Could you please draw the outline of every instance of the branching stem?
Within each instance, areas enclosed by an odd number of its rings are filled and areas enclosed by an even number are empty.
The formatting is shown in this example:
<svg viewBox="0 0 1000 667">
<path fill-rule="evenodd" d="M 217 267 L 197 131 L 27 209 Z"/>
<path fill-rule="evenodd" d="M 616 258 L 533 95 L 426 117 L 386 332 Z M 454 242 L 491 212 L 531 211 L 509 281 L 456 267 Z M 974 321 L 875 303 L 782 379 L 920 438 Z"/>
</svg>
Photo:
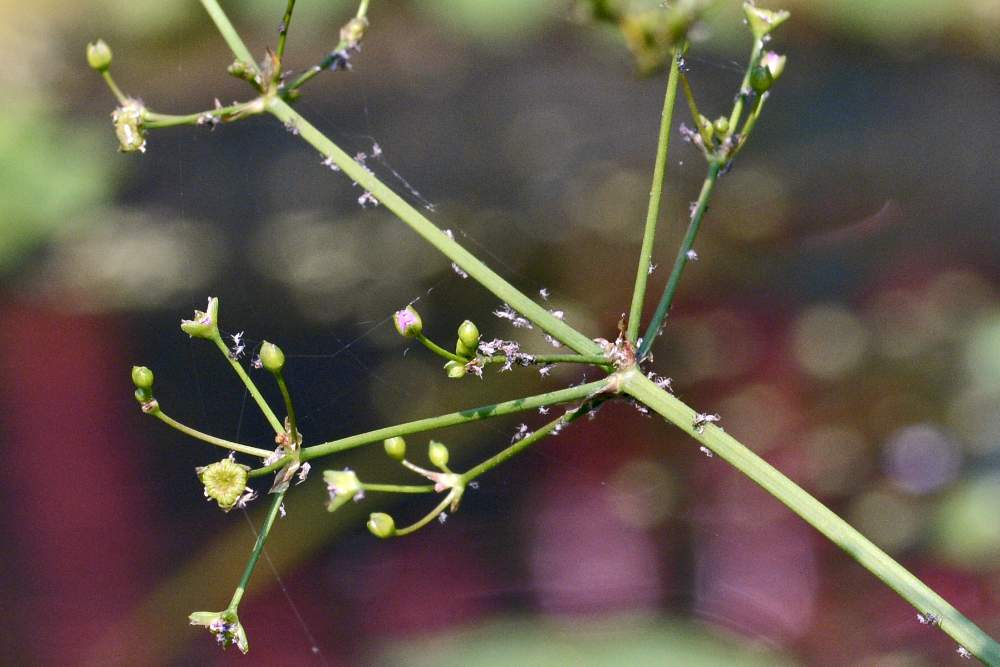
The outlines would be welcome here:
<svg viewBox="0 0 1000 667">
<path fill-rule="evenodd" d="M 679 74 L 679 52 L 675 49 L 672 55 L 661 118 L 657 148 L 643 238 L 628 322 L 627 334 L 629 342 L 636 344 L 643 310 L 656 229 L 658 223 L 672 126 L 673 111 L 675 104 Z"/>
</svg>

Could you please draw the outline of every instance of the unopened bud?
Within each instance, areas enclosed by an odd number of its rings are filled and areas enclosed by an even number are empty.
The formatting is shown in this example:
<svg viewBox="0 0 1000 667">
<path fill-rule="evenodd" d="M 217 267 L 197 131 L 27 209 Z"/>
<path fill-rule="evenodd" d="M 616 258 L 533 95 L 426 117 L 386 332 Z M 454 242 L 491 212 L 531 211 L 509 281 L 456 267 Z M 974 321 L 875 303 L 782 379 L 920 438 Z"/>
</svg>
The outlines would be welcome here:
<svg viewBox="0 0 1000 667">
<path fill-rule="evenodd" d="M 422 320 L 419 314 L 412 305 L 408 305 L 406 308 L 395 312 L 393 316 L 393 320 L 397 331 L 403 336 L 408 337 L 417 337 L 422 331 Z"/>
<path fill-rule="evenodd" d="M 704 116 L 699 114 L 698 119 L 698 124 L 703 138 L 708 145 L 712 142 L 714 135 L 714 124 Z"/>
<path fill-rule="evenodd" d="M 366 29 L 368 25 L 368 21 L 362 17 L 355 17 L 342 27 L 340 33 L 340 39 L 347 44 L 348 47 L 354 47 L 360 42 L 364 35 Z"/>
<path fill-rule="evenodd" d="M 261 363 L 265 369 L 274 374 L 282 373 L 285 363 L 285 356 L 282 350 L 276 345 L 265 340 L 260 347 L 259 356 Z"/>
<path fill-rule="evenodd" d="M 724 116 L 720 116 L 714 123 L 714 129 L 716 134 L 723 137 L 728 135 L 729 127 L 729 120 Z"/>
<path fill-rule="evenodd" d="M 112 53 L 110 48 L 103 39 L 99 39 L 95 42 L 87 45 L 86 55 L 89 66 L 93 69 L 99 72 L 105 72 L 110 66 L 112 59 Z"/>
<path fill-rule="evenodd" d="M 133 366 L 131 373 L 131 378 L 136 388 L 151 391 L 153 386 L 154 378 L 153 372 L 148 367 L 142 366 Z"/>
<path fill-rule="evenodd" d="M 467 372 L 465 364 L 457 361 L 452 360 L 447 362 L 444 367 L 448 378 L 453 379 L 459 379 L 465 376 Z"/>
<path fill-rule="evenodd" d="M 392 537 L 395 533 L 395 524 L 394 520 L 390 515 L 383 513 L 372 513 L 367 523 L 367 527 L 372 534 L 380 538 L 385 538 Z"/>
<path fill-rule="evenodd" d="M 760 65 L 767 68 L 770 73 L 773 80 L 777 82 L 784 70 L 787 58 L 774 52 L 768 51 L 762 54 L 760 61 Z"/>
<path fill-rule="evenodd" d="M 750 79 L 750 86 L 756 93 L 761 94 L 769 90 L 774 81 L 773 75 L 767 66 L 756 66 L 751 70 Z"/>
<path fill-rule="evenodd" d="M 458 330 L 458 340 L 467 348 L 474 352 L 478 347 L 480 338 L 480 333 L 476 325 L 469 320 L 465 320 L 460 326 Z"/>
<path fill-rule="evenodd" d="M 395 460 L 400 461 L 404 459 L 406 454 L 406 444 L 404 438 L 400 436 L 396 436 L 386 439 L 384 442 L 384 446 L 386 454 Z"/>
<path fill-rule="evenodd" d="M 433 440 L 429 443 L 428 452 L 428 457 L 432 464 L 438 468 L 445 469 L 449 460 L 449 452 L 447 447 L 442 443 Z"/>
</svg>

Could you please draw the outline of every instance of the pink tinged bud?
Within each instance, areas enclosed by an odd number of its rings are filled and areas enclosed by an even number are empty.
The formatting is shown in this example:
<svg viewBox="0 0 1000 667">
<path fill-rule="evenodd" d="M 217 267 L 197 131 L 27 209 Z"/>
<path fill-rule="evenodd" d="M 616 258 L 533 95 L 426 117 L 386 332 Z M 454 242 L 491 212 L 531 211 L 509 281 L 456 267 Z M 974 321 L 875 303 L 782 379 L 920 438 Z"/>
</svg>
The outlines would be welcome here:
<svg viewBox="0 0 1000 667">
<path fill-rule="evenodd" d="M 408 337 L 417 337 L 422 331 L 422 319 L 413 306 L 409 305 L 405 309 L 397 311 L 393 314 L 393 319 L 396 330 L 403 336 Z"/>
</svg>

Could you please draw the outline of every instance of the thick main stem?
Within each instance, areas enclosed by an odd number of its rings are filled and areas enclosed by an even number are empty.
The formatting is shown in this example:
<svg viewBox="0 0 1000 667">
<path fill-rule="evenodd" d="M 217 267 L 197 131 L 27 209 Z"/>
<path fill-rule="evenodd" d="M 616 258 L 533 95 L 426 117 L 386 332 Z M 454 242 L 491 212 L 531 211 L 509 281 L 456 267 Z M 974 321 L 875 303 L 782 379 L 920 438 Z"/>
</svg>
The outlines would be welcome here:
<svg viewBox="0 0 1000 667">
<path fill-rule="evenodd" d="M 679 74 L 679 53 L 675 50 L 672 55 L 661 118 L 658 141 L 644 232 L 637 270 L 628 323 L 627 335 L 630 342 L 636 344 L 643 310 L 657 223 L 658 223 L 669 148 L 673 111 L 675 104 Z"/>
<path fill-rule="evenodd" d="M 644 336 L 637 355 L 640 360 L 646 357 L 658 334 L 671 305 L 684 269 L 690 258 L 690 254 L 721 169 L 721 164 L 714 161 L 709 163 L 709 168 L 687 230 L 678 252 L 670 275 L 660 300 Z"/>
<path fill-rule="evenodd" d="M 845 551 L 917 609 L 920 614 L 933 614 L 939 618 L 942 630 L 987 664 L 1000 666 L 1000 645 L 940 596 L 824 505 L 722 429 L 710 424 L 702 427 L 701 433 L 696 427 L 697 413 L 678 399 L 661 389 L 636 369 L 624 376 L 623 390 L 665 418 L 742 472 Z"/>
</svg>

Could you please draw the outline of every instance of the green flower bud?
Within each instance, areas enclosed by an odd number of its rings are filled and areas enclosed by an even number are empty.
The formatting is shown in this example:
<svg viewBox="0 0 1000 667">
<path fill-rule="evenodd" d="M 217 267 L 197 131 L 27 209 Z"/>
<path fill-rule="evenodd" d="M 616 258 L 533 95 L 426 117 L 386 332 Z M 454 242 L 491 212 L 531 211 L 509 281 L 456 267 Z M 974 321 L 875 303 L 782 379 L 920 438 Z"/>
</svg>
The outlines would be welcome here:
<svg viewBox="0 0 1000 667">
<path fill-rule="evenodd" d="M 354 47 L 360 42 L 364 35 L 366 29 L 368 25 L 368 21 L 362 17 L 353 18 L 341 28 L 340 35 L 341 41 L 345 42 L 348 48 Z"/>
<path fill-rule="evenodd" d="M 405 309 L 396 311 L 393 316 L 394 324 L 400 335 L 407 337 L 415 337 L 422 332 L 422 319 L 416 310 L 412 305 L 408 305 Z"/>
<path fill-rule="evenodd" d="M 455 352 L 457 355 L 465 358 L 470 359 L 475 356 L 476 348 L 471 348 L 465 345 L 462 340 L 456 340 Z"/>
<path fill-rule="evenodd" d="M 762 54 L 760 61 L 760 65 L 767 68 L 771 75 L 773 80 L 777 82 L 784 70 L 787 58 L 774 52 L 767 51 Z"/>
<path fill-rule="evenodd" d="M 400 436 L 395 436 L 384 441 L 384 447 L 387 455 L 396 460 L 400 461 L 404 459 L 406 454 L 406 444 L 404 438 Z"/>
<path fill-rule="evenodd" d="M 704 116 L 699 114 L 698 119 L 698 123 L 701 134 L 706 143 L 709 144 L 712 142 L 714 135 L 714 124 Z"/>
<path fill-rule="evenodd" d="M 89 66 L 93 69 L 99 72 L 105 72 L 110 66 L 112 59 L 112 51 L 103 39 L 98 39 L 96 42 L 87 44 L 86 55 Z"/>
<path fill-rule="evenodd" d="M 202 467 L 196 468 L 196 472 L 204 487 L 204 495 L 208 498 L 215 500 L 220 508 L 227 512 L 233 508 L 247 489 L 249 467 L 235 462 L 232 458 L 226 458 L 221 461 Z"/>
<path fill-rule="evenodd" d="M 236 59 L 233 63 L 228 66 L 227 71 L 231 76 L 247 81 L 253 81 L 257 74 L 253 66 L 245 62 Z"/>
<path fill-rule="evenodd" d="M 329 493 L 329 500 L 327 504 L 327 511 L 332 512 L 338 509 L 350 500 L 360 500 L 364 495 L 362 485 L 354 472 L 348 469 L 340 471 L 328 470 L 323 472 L 323 478 Z"/>
<path fill-rule="evenodd" d="M 444 367 L 449 378 L 454 379 L 459 379 L 465 376 L 467 371 L 465 365 L 465 364 L 453 360 L 447 362 Z"/>
<path fill-rule="evenodd" d="M 449 449 L 442 443 L 433 440 L 429 443 L 428 452 L 429 459 L 434 466 L 442 469 L 446 469 L 449 459 Z"/>
<path fill-rule="evenodd" d="M 480 339 L 480 333 L 476 325 L 469 320 L 465 320 L 460 326 L 458 330 L 458 340 L 466 347 L 474 351 L 477 349 Z"/>
<path fill-rule="evenodd" d="M 282 350 L 276 345 L 270 342 L 264 341 L 261 346 L 259 353 L 259 357 L 262 364 L 265 369 L 274 374 L 282 373 L 285 363 L 285 356 Z"/>
<path fill-rule="evenodd" d="M 789 12 L 784 10 L 772 11 L 756 7 L 751 2 L 743 2 L 743 9 L 752 32 L 755 38 L 759 40 L 771 32 L 789 18 Z"/>
<path fill-rule="evenodd" d="M 392 537 L 395 533 L 395 524 L 394 520 L 390 515 L 383 513 L 372 513 L 367 524 L 369 531 L 377 537 L 382 538 Z"/>
<path fill-rule="evenodd" d="M 248 641 L 245 631 L 240 622 L 236 610 L 227 610 L 220 612 L 195 612 L 189 615 L 190 624 L 206 627 L 216 638 L 217 642 L 222 645 L 223 649 L 227 648 L 231 645 L 235 645 L 245 655 L 248 651 Z"/>
<path fill-rule="evenodd" d="M 135 366 L 132 368 L 131 377 L 136 388 L 151 391 L 154 380 L 153 372 L 148 368 L 144 366 Z"/>
<path fill-rule="evenodd" d="M 190 320 L 182 320 L 181 325 L 181 329 L 190 336 L 200 338 L 213 339 L 218 336 L 218 316 L 219 300 L 214 297 L 209 297 L 206 311 L 195 310 L 194 318 Z"/>
<path fill-rule="evenodd" d="M 714 127 L 715 133 L 723 137 L 728 135 L 729 127 L 729 122 L 728 118 L 724 116 L 720 116 L 714 123 Z"/>
<path fill-rule="evenodd" d="M 119 150 L 123 152 L 145 152 L 146 146 L 145 133 L 143 127 L 145 108 L 139 100 L 129 99 L 112 113 L 112 118 L 117 138 L 119 142 Z"/>
<path fill-rule="evenodd" d="M 770 88 L 774 81 L 771 71 L 766 66 L 756 66 L 751 70 L 750 79 L 750 86 L 756 93 L 761 94 L 765 92 Z"/>
</svg>

